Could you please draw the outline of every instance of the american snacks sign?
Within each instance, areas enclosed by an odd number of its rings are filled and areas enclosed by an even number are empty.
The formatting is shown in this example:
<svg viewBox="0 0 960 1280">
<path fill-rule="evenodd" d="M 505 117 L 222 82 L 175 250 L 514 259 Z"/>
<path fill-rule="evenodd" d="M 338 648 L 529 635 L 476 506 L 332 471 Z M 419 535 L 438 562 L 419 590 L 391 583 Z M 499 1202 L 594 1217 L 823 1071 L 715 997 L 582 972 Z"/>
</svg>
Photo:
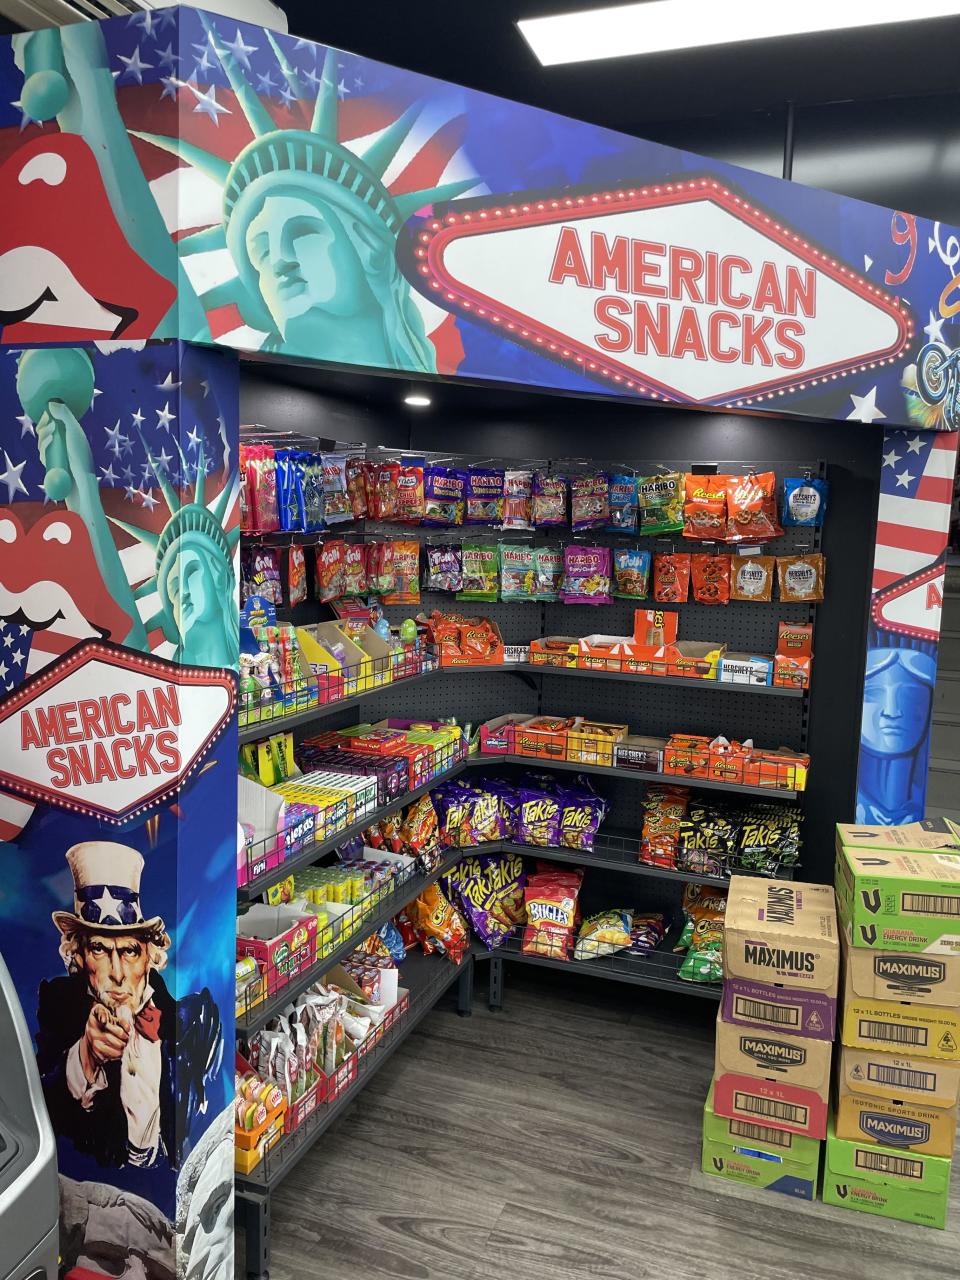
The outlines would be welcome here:
<svg viewBox="0 0 960 1280">
<path fill-rule="evenodd" d="M 914 319 L 901 301 L 723 182 L 703 176 L 690 181 L 472 209 L 428 221 L 415 251 L 421 282 L 442 305 L 624 390 L 668 401 L 760 407 L 787 390 L 814 388 L 854 373 L 892 364 L 914 336 Z"/>
<path fill-rule="evenodd" d="M 233 674 L 213 669 L 184 667 L 99 642 L 87 642 L 19 687 L 0 707 L 0 787 L 24 797 L 117 823 L 130 819 L 175 793 L 200 763 L 230 719 L 236 698 Z"/>
</svg>

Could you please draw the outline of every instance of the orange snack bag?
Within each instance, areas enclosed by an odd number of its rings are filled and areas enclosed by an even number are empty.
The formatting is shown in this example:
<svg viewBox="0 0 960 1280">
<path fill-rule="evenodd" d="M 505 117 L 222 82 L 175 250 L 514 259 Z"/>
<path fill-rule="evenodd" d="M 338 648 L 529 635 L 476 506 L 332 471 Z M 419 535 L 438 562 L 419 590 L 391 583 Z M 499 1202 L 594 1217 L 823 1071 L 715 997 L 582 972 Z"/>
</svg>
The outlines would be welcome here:
<svg viewBox="0 0 960 1280">
<path fill-rule="evenodd" d="M 683 536 L 691 539 L 708 540 L 715 539 L 720 540 L 725 537 L 727 518 L 727 476 L 687 474 L 685 478 L 685 496 L 683 508 L 684 525 Z"/>
<path fill-rule="evenodd" d="M 776 476 L 772 471 L 753 474 L 724 477 L 727 483 L 727 514 L 725 540 L 734 542 L 766 539 L 780 535 L 783 531 L 777 523 L 775 494 Z"/>
<path fill-rule="evenodd" d="M 731 588 L 730 578 L 731 572 L 730 557 L 726 555 L 702 554 L 694 554 L 691 558 L 691 566 L 694 600 L 700 603 L 726 605 L 730 602 Z"/>
<path fill-rule="evenodd" d="M 687 602 L 691 569 L 691 557 L 689 553 L 658 553 L 654 555 L 653 576 L 653 598 L 658 603 L 682 603 Z"/>
</svg>

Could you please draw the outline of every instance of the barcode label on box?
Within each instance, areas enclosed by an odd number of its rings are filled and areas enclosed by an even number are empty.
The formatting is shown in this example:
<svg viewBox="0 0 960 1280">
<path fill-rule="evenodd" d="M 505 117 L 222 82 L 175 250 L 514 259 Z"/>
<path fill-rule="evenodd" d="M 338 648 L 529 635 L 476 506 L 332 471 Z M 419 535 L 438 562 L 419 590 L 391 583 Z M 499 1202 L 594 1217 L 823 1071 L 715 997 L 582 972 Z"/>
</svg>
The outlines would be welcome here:
<svg viewBox="0 0 960 1280">
<path fill-rule="evenodd" d="M 802 1127 L 807 1125 L 809 1112 L 807 1107 L 736 1091 L 734 1098 L 734 1105 L 737 1110 L 776 1121 L 793 1124 Z"/>
<path fill-rule="evenodd" d="M 932 916 L 960 917 L 960 896 L 954 895 L 934 894 L 902 893 L 901 909 L 903 913 Z"/>
<path fill-rule="evenodd" d="M 865 1019 L 859 1019 L 859 1036 L 863 1039 L 915 1046 L 925 1047 L 928 1043 L 928 1028 L 920 1026 L 911 1026 Z"/>
<path fill-rule="evenodd" d="M 729 1136 L 742 1138 L 790 1149 L 793 1144 L 793 1136 L 790 1132 L 733 1118 L 729 1123 Z"/>
<path fill-rule="evenodd" d="M 923 1165 L 921 1161 L 858 1148 L 855 1161 L 856 1167 L 875 1172 L 920 1180 L 923 1176 Z"/>
<path fill-rule="evenodd" d="M 800 1007 L 775 1004 L 738 995 L 734 999 L 734 1014 L 752 1021 L 762 1021 L 784 1027 L 800 1027 Z"/>
<path fill-rule="evenodd" d="M 936 1077 L 935 1073 L 881 1065 L 868 1063 L 867 1079 L 871 1082 L 918 1091 L 936 1091 Z"/>
</svg>

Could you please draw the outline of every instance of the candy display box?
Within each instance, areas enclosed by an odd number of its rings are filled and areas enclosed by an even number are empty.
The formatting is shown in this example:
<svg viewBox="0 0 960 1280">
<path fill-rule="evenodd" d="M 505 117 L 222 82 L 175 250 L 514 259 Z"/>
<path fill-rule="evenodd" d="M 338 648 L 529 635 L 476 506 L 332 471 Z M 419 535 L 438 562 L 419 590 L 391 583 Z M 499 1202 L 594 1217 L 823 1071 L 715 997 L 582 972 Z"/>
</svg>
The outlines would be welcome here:
<svg viewBox="0 0 960 1280">
<path fill-rule="evenodd" d="M 529 713 L 508 713 L 487 722 L 480 727 L 480 751 L 485 754 L 502 754 L 506 755 L 515 753 L 515 731 L 517 726 L 531 719 Z"/>
<path fill-rule="evenodd" d="M 303 914 L 288 905 L 273 906 L 257 903 L 237 919 L 236 957 L 253 956 L 264 974 L 266 990 L 272 994 L 315 961 L 318 923 L 316 916 Z"/>
<path fill-rule="evenodd" d="M 768 686 L 772 684 L 774 662 L 772 658 L 744 653 L 725 652 L 719 661 L 718 678 L 722 683 L 745 684 L 755 686 Z"/>
<path fill-rule="evenodd" d="M 837 1137 L 832 1118 L 828 1126 L 822 1194 L 824 1203 L 917 1224 L 943 1229 L 946 1223 L 951 1167 L 950 1159 L 915 1154 L 887 1145 L 873 1145 L 865 1141 L 848 1140 Z"/>
<path fill-rule="evenodd" d="M 266 787 L 240 774 L 238 778 L 238 822 L 249 832 L 249 839 L 242 845 L 238 845 L 237 882 L 240 887 L 279 866 L 284 856 L 284 842 L 282 834 L 285 823 L 285 801 Z"/>
<path fill-rule="evenodd" d="M 628 726 L 624 724 L 611 724 L 595 721 L 579 720 L 567 735 L 567 760 L 593 765 L 612 767 L 614 760 L 614 750 L 617 742 L 627 734 Z"/>
<path fill-rule="evenodd" d="M 818 1177 L 821 1141 L 764 1124 L 720 1116 L 714 1106 L 715 1085 L 711 1084 L 703 1114 L 702 1172 L 759 1189 L 781 1193 L 798 1199 L 811 1200 L 815 1197 Z"/>
<path fill-rule="evenodd" d="M 567 760 L 568 733 L 582 721 L 581 717 L 561 717 L 539 716 L 527 720 L 517 725 L 514 731 L 515 753 L 540 759 Z"/>
<path fill-rule="evenodd" d="M 778 628 L 778 641 L 773 663 L 773 686 L 805 689 L 809 686 L 811 673 L 813 624 L 794 624 L 781 621 Z"/>
<path fill-rule="evenodd" d="M 529 648 L 529 662 L 533 665 L 543 665 L 574 669 L 578 666 L 580 640 L 576 637 L 554 636 L 532 639 Z"/>
<path fill-rule="evenodd" d="M 829 1041 L 807 1037 L 752 1030 L 726 1022 L 718 1015 L 716 1032 L 714 1088 L 714 1109 L 719 1116 L 773 1126 L 814 1139 L 825 1138 L 831 1081 L 832 1045 Z"/>
<path fill-rule="evenodd" d="M 664 751 L 667 744 L 666 739 L 639 735 L 628 735 L 616 741 L 614 756 L 614 763 L 617 768 L 635 769 L 639 771 L 659 773 L 663 771 Z"/>
</svg>

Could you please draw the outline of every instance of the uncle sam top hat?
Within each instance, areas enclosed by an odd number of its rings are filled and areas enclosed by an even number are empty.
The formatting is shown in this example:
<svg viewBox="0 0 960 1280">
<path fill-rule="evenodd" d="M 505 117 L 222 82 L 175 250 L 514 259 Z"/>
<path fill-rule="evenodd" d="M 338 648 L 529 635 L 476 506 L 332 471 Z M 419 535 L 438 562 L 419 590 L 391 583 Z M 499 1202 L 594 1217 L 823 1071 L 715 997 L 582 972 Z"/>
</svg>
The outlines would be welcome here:
<svg viewBox="0 0 960 1280">
<path fill-rule="evenodd" d="M 164 924 L 159 916 L 144 920 L 140 902 L 140 883 L 144 862 L 142 855 L 131 847 L 107 841 L 89 841 L 74 845 L 65 853 L 74 881 L 74 912 L 57 911 L 51 916 L 60 933 L 73 933 L 79 927 L 94 932 L 125 934 L 152 934 L 164 931 Z"/>
</svg>

